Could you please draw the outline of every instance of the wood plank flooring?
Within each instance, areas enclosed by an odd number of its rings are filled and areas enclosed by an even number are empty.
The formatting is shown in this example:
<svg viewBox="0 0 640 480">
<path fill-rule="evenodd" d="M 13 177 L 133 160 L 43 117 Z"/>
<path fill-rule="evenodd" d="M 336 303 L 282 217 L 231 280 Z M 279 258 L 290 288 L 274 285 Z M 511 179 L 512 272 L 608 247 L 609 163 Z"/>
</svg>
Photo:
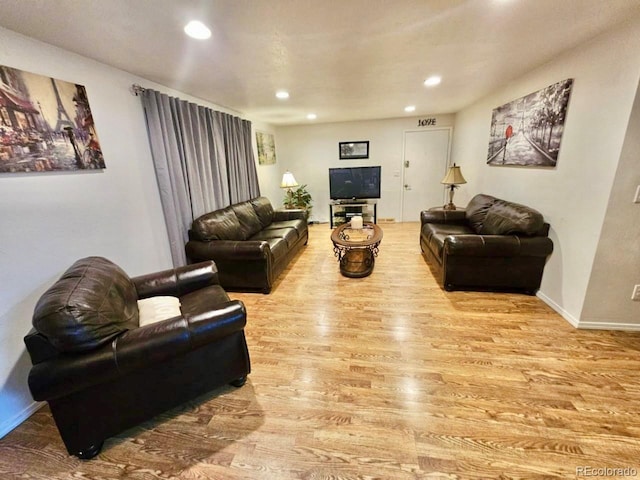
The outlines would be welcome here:
<svg viewBox="0 0 640 480">
<path fill-rule="evenodd" d="M 631 477 L 610 469 L 606 478 L 637 478 L 640 467 L 640 333 L 576 330 L 535 296 L 502 293 L 444 292 L 436 283 L 419 250 L 417 223 L 383 224 L 384 237 L 372 276 L 361 279 L 342 278 L 333 254 L 328 225 L 312 225 L 309 244 L 292 263 L 270 295 L 230 293 L 245 302 L 248 312 L 247 334 L 253 370 L 245 387 L 219 389 L 106 441 L 102 454 L 89 462 L 68 457 L 46 406 L 0 441 L 0 479 L 305 479 L 381 479 L 592 478 L 598 468 L 630 468 Z"/>
</svg>

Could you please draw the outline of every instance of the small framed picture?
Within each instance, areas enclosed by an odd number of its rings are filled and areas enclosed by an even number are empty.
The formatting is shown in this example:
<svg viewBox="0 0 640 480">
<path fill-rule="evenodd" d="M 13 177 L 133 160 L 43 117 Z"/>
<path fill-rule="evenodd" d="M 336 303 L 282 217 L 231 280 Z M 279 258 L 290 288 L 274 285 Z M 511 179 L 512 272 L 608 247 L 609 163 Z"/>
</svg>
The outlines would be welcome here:
<svg viewBox="0 0 640 480">
<path fill-rule="evenodd" d="M 339 159 L 364 159 L 369 158 L 369 141 L 353 141 L 351 142 L 339 142 Z"/>
<path fill-rule="evenodd" d="M 273 134 L 257 131 L 256 132 L 256 140 L 259 165 L 270 165 L 276 163 L 276 154 L 274 136 Z"/>
</svg>

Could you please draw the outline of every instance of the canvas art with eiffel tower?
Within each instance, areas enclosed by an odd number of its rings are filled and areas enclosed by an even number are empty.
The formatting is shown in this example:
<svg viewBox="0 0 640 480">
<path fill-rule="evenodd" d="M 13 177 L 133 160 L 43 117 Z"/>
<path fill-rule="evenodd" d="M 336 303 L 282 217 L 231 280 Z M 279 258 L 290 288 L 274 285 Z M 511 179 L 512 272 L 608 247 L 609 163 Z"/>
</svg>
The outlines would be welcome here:
<svg viewBox="0 0 640 480">
<path fill-rule="evenodd" d="M 70 170 L 86 170 L 105 169 L 105 164 L 89 103 L 85 87 L 80 85 L 0 65 L 0 173 L 48 172 Z"/>
</svg>

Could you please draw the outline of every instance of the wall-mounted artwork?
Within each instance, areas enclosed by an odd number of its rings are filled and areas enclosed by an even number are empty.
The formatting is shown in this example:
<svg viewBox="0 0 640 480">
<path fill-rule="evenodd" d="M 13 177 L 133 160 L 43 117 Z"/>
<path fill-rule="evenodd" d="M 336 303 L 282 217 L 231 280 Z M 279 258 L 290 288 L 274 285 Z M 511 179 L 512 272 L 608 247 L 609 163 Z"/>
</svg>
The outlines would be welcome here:
<svg viewBox="0 0 640 480">
<path fill-rule="evenodd" d="M 339 142 L 339 159 L 365 159 L 369 158 L 369 141 L 353 141 L 351 142 Z"/>
<path fill-rule="evenodd" d="M 85 88 L 80 85 L 0 65 L 0 173 L 37 172 L 95 169 L 106 168 Z"/>
<path fill-rule="evenodd" d="M 487 163 L 491 165 L 525 166 L 534 167 L 556 167 L 573 80 L 567 79 L 494 109 L 492 117 Z"/>
<path fill-rule="evenodd" d="M 269 133 L 260 132 L 256 132 L 256 137 L 258 157 L 258 161 L 259 165 L 268 165 L 276 163 L 276 156 L 274 135 Z"/>
</svg>

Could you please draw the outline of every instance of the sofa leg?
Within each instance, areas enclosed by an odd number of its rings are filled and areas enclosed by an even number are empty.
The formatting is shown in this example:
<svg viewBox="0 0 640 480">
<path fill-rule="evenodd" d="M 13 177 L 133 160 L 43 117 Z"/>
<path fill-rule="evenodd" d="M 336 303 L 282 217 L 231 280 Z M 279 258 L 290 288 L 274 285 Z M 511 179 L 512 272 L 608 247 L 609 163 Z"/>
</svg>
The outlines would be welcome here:
<svg viewBox="0 0 640 480">
<path fill-rule="evenodd" d="M 454 291 L 455 289 L 454 285 L 450 284 L 445 284 L 444 287 L 445 291 Z"/>
<path fill-rule="evenodd" d="M 247 376 L 243 376 L 230 382 L 230 386 L 231 385 L 235 387 L 241 387 L 245 384 L 247 380 Z"/>
<path fill-rule="evenodd" d="M 92 445 L 82 450 L 75 452 L 75 456 L 76 456 L 80 459 L 87 460 L 92 458 L 99 454 L 105 441 L 103 441 L 96 445 Z"/>
</svg>

